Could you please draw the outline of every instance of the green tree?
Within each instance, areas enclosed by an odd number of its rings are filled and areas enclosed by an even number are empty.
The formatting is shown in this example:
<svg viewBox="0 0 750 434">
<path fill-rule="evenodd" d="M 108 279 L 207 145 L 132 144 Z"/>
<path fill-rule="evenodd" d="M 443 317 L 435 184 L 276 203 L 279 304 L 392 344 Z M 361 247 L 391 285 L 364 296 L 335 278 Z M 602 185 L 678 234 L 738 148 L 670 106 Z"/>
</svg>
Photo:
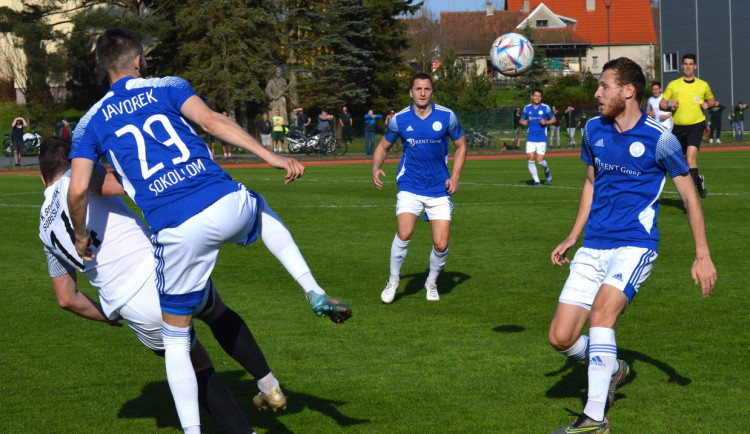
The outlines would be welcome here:
<svg viewBox="0 0 750 434">
<path fill-rule="evenodd" d="M 180 40 L 177 56 L 179 62 L 184 65 L 182 76 L 189 81 L 197 92 L 207 98 L 208 104 L 215 107 L 221 106 L 231 110 L 248 102 L 260 103 L 266 100 L 260 80 L 269 71 L 271 54 L 268 30 L 272 28 L 272 15 L 262 0 L 229 0 L 210 2 L 187 0 L 179 9 L 175 17 L 175 23 Z"/>
<path fill-rule="evenodd" d="M 370 44 L 373 48 L 373 59 L 374 71 L 370 88 L 370 106 L 377 112 L 383 112 L 395 107 L 407 106 L 411 101 L 407 93 L 413 71 L 404 66 L 402 59 L 402 54 L 409 44 L 406 34 L 406 25 L 397 18 L 414 14 L 422 5 L 423 1 L 407 0 L 366 0 L 366 4 L 369 10 L 371 30 Z"/>
<path fill-rule="evenodd" d="M 543 89 L 549 82 L 549 76 L 547 66 L 547 60 L 545 52 L 540 46 L 534 44 L 534 39 L 533 30 L 527 25 L 521 32 L 531 42 L 534 47 L 534 59 L 530 68 L 523 73 L 514 83 L 520 94 L 525 94 L 536 88 Z"/>
</svg>

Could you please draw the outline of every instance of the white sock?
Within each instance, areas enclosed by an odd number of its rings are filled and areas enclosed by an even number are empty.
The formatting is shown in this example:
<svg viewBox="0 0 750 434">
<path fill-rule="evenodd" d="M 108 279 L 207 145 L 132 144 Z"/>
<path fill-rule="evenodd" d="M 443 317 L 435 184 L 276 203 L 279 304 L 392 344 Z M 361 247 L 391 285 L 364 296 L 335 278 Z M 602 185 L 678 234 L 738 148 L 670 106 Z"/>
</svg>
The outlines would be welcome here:
<svg viewBox="0 0 750 434">
<path fill-rule="evenodd" d="M 584 363 L 587 361 L 587 357 L 589 344 L 589 336 L 581 334 L 573 345 L 569 349 L 560 351 L 558 352 L 572 359 L 578 363 Z"/>
<path fill-rule="evenodd" d="M 540 183 L 536 167 L 535 166 L 535 162 L 533 161 L 527 161 L 528 167 L 528 169 L 535 183 Z"/>
<path fill-rule="evenodd" d="M 278 381 L 273 374 L 270 372 L 261 379 L 257 381 L 258 386 L 260 391 L 267 394 L 269 393 L 274 386 L 280 389 L 280 385 Z"/>
<path fill-rule="evenodd" d="M 312 290 L 318 293 L 326 293 L 317 284 L 311 274 L 310 270 L 292 236 L 281 220 L 263 199 L 261 216 L 260 235 L 264 244 L 273 255 L 278 259 L 288 272 L 302 287 L 306 293 Z"/>
<path fill-rule="evenodd" d="M 163 323 L 162 333 L 165 351 L 165 363 L 168 382 L 175 404 L 181 425 L 186 432 L 200 432 L 200 421 L 197 380 L 190 360 L 190 343 L 191 339 L 190 332 L 192 325 L 186 328 L 176 327 Z"/>
<path fill-rule="evenodd" d="M 548 165 L 546 161 L 547 160 L 543 160 L 537 164 L 542 167 L 542 168 L 546 170 L 548 169 Z"/>
<path fill-rule="evenodd" d="M 584 409 L 584 413 L 591 418 L 597 421 L 603 420 L 606 402 L 611 378 L 617 368 L 617 351 L 614 330 L 610 328 L 598 327 L 592 327 L 588 330 L 590 334 L 589 353 L 588 384 L 588 400 Z"/>
<path fill-rule="evenodd" d="M 185 434 L 200 434 L 200 425 L 196 426 L 184 427 L 183 430 Z"/>
<path fill-rule="evenodd" d="M 429 261 L 430 267 L 429 276 L 428 274 L 427 282 L 434 283 L 442 270 L 447 261 L 448 248 L 443 252 L 437 252 L 434 247 L 431 252 Z"/>
<path fill-rule="evenodd" d="M 408 250 L 408 245 L 411 240 L 402 240 L 396 235 L 393 240 L 391 248 L 390 263 L 390 272 L 391 276 L 399 276 L 401 267 L 406 257 Z"/>
</svg>

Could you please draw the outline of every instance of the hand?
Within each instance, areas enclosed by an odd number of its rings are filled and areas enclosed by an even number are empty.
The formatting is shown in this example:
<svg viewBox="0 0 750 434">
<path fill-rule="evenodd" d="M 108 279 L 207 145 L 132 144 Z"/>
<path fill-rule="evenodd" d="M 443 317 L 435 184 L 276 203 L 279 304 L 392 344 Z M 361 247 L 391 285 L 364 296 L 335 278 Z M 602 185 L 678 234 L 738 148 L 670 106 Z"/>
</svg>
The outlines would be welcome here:
<svg viewBox="0 0 750 434">
<path fill-rule="evenodd" d="M 540 119 L 540 124 L 543 126 L 545 126 L 547 121 L 544 119 Z"/>
<path fill-rule="evenodd" d="M 703 297 L 708 297 L 712 292 L 715 286 L 717 278 L 717 272 L 709 256 L 703 258 L 696 258 L 691 269 L 692 278 L 695 284 L 700 284 Z"/>
<path fill-rule="evenodd" d="M 576 244 L 577 240 L 576 239 L 566 238 L 555 248 L 551 254 L 551 260 L 554 265 L 561 266 L 566 263 L 570 263 L 569 257 L 567 258 L 566 254 L 569 249 Z"/>
<path fill-rule="evenodd" d="M 679 105 L 679 100 L 677 99 L 673 99 L 675 100 L 670 100 L 671 105 L 668 107 L 671 107 L 672 112 L 673 111 L 677 109 Z"/>
<path fill-rule="evenodd" d="M 702 108 L 704 109 L 708 109 L 709 107 L 708 103 L 704 101 L 701 105 Z"/>
<path fill-rule="evenodd" d="M 452 194 L 456 193 L 458 189 L 458 185 L 459 183 L 457 179 L 450 178 L 445 181 L 445 184 L 447 193 Z"/>
<path fill-rule="evenodd" d="M 271 154 L 271 158 L 266 161 L 274 168 L 282 169 L 286 171 L 285 180 L 285 185 L 290 183 L 304 175 L 305 167 L 299 162 L 296 159 L 279 156 L 275 154 Z"/>
<path fill-rule="evenodd" d="M 77 253 L 79 257 L 87 261 L 92 261 L 95 256 L 93 250 L 90 246 L 93 241 L 87 232 L 85 238 L 80 238 L 76 237 L 75 244 L 75 248 Z"/>
<path fill-rule="evenodd" d="M 383 183 L 381 179 L 380 180 L 380 176 L 386 176 L 385 172 L 381 169 L 373 169 L 372 176 L 373 182 L 378 189 L 382 189 L 383 185 Z"/>
</svg>

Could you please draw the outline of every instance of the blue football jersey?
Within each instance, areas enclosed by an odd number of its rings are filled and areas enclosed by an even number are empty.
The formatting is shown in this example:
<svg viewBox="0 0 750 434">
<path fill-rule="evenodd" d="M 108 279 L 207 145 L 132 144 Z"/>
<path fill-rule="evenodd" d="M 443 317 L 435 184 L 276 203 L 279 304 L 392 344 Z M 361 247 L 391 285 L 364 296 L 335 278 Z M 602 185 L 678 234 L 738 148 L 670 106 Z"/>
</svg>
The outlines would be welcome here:
<svg viewBox="0 0 750 434">
<path fill-rule="evenodd" d="M 551 109 L 547 104 L 541 103 L 536 109 L 533 104 L 526 105 L 521 112 L 521 119 L 526 119 L 528 122 L 527 141 L 532 142 L 547 142 L 547 131 L 546 126 L 541 125 L 540 120 L 542 119 L 549 120 L 555 116 Z"/>
<path fill-rule="evenodd" d="M 581 160 L 595 169 L 593 201 L 585 230 L 583 246 L 598 249 L 610 249 L 624 246 L 643 247 L 656 251 L 659 238 L 657 225 L 658 201 L 666 180 L 666 173 L 672 178 L 690 172 L 678 140 L 670 131 L 648 116 L 641 110 L 642 116 L 633 128 L 621 133 L 617 131 L 611 120 L 600 117 L 593 118 L 585 125 Z"/>
<path fill-rule="evenodd" d="M 208 147 L 182 115 L 180 109 L 185 101 L 196 94 L 188 82 L 178 77 L 144 79 L 128 78 L 118 80 L 101 100 L 95 104 L 81 120 L 74 131 L 70 158 L 84 158 L 96 161 L 104 155 L 121 177 L 124 190 L 142 210 L 145 218 L 154 233 L 166 227 L 176 227 L 227 194 L 239 189 L 239 185 L 213 161 Z"/>
<path fill-rule="evenodd" d="M 448 108 L 432 103 L 432 111 L 427 118 L 421 119 L 415 113 L 412 105 L 399 112 L 390 119 L 384 138 L 390 143 L 395 143 L 400 136 L 403 146 L 403 154 L 397 171 L 397 183 L 399 190 L 430 197 L 450 196 L 446 190 L 445 181 L 451 177 L 447 165 L 448 159 L 449 139 L 454 141 L 463 137 L 464 133 L 454 113 Z"/>
</svg>

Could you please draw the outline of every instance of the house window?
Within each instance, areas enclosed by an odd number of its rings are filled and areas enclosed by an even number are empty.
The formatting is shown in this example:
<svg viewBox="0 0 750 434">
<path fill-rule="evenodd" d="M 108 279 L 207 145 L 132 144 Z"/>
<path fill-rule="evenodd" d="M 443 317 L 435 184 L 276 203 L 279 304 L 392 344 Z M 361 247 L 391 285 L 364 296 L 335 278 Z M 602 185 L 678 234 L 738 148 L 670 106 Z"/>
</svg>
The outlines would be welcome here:
<svg viewBox="0 0 750 434">
<path fill-rule="evenodd" d="M 599 67 L 598 56 L 592 56 L 592 66 L 593 68 L 597 68 Z"/>
<path fill-rule="evenodd" d="M 663 72 L 678 72 L 678 53 L 665 53 L 663 56 Z"/>
<path fill-rule="evenodd" d="M 536 27 L 539 28 L 547 28 L 548 26 L 548 20 L 536 20 Z"/>
</svg>

